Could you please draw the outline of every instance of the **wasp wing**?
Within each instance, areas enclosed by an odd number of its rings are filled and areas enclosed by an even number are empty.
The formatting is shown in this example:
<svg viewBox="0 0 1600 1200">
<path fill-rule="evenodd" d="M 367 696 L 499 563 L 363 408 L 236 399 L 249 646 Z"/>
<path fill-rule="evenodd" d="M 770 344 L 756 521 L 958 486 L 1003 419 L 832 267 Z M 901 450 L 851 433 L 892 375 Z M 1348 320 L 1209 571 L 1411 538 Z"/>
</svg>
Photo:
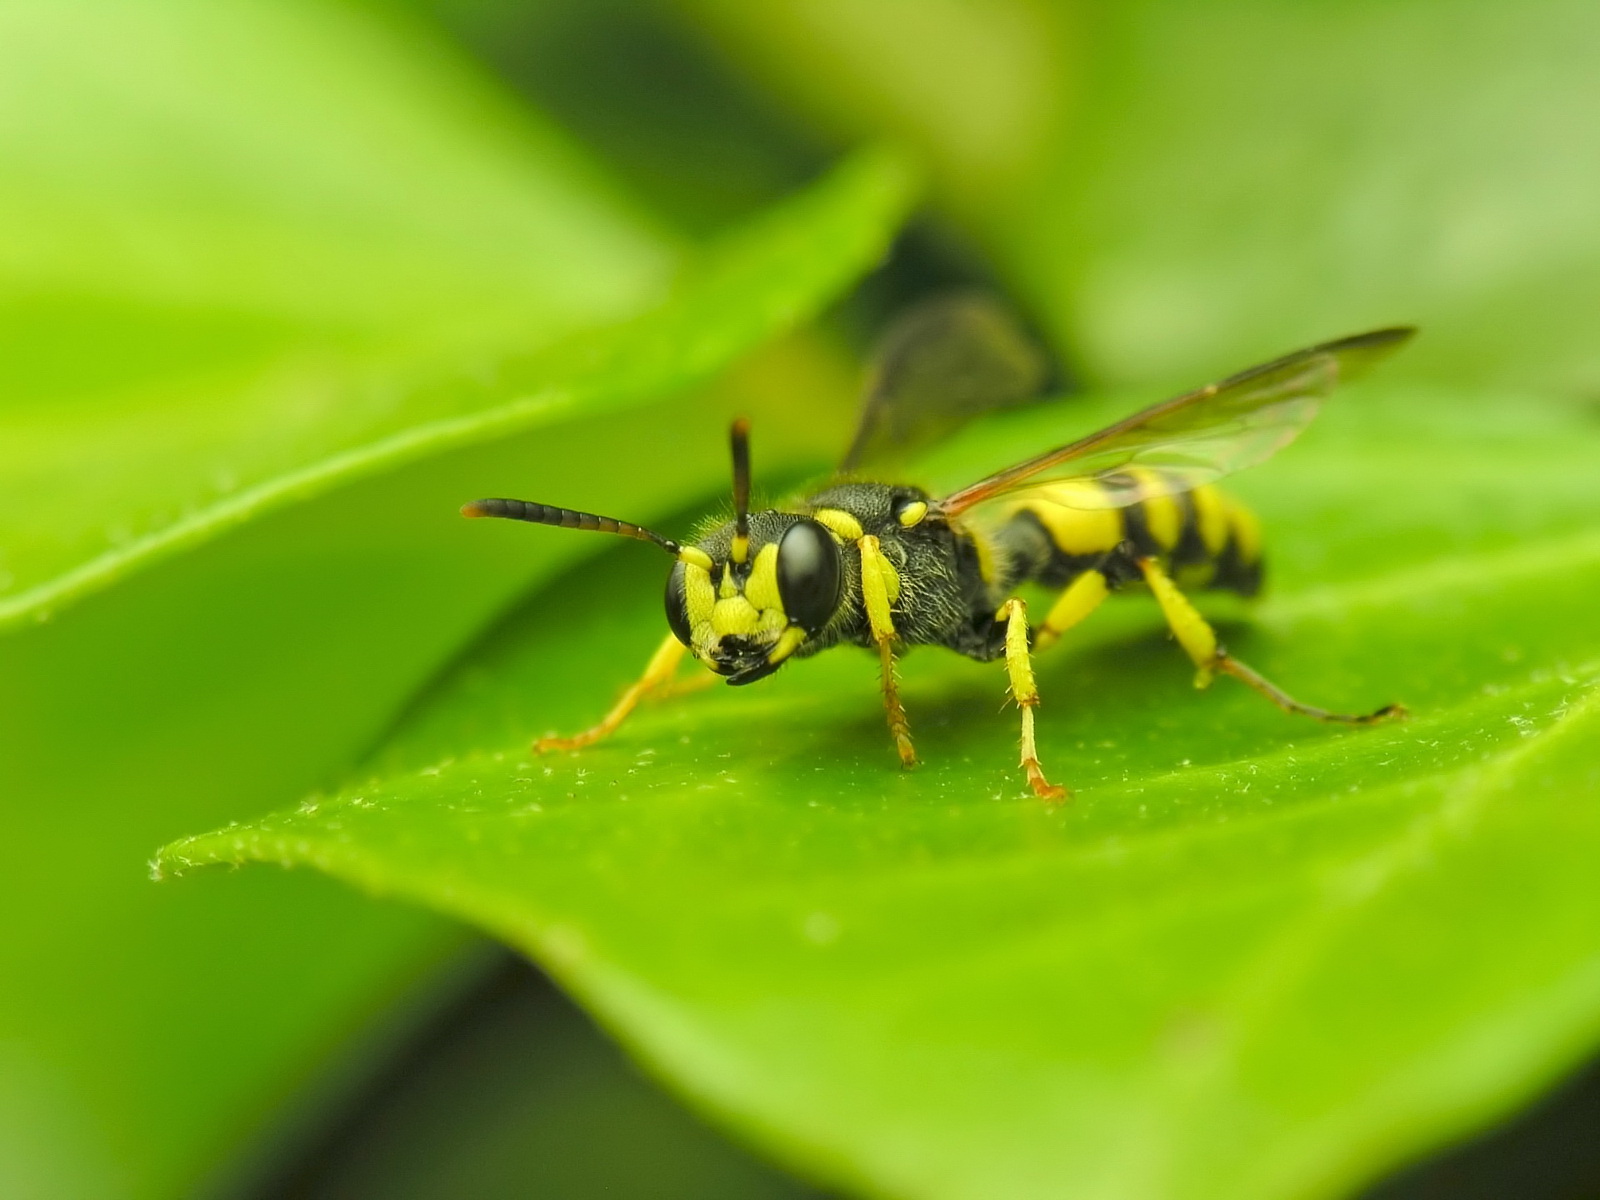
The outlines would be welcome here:
<svg viewBox="0 0 1600 1200">
<path fill-rule="evenodd" d="M 892 465 L 946 437 L 975 416 L 987 411 L 1018 405 L 1037 397 L 1051 373 L 1045 354 L 1000 304 L 980 293 L 964 292 L 941 295 L 914 307 L 897 319 L 880 341 L 869 370 L 858 428 L 839 469 L 844 473 Z"/>
<path fill-rule="evenodd" d="M 1408 340 L 1416 331 L 1408 326 L 1377 330 L 1317 345 L 1249 369 L 1224 380 L 1155 405 L 1073 443 L 1055 449 L 994 474 L 941 500 L 939 510 L 952 518 L 991 500 L 1036 494 L 1068 507 L 1084 509 L 1120 508 L 1153 496 L 1188 491 L 1268 458 L 1296 437 L 1317 413 L 1323 399 L 1339 382 L 1349 379 Z"/>
</svg>

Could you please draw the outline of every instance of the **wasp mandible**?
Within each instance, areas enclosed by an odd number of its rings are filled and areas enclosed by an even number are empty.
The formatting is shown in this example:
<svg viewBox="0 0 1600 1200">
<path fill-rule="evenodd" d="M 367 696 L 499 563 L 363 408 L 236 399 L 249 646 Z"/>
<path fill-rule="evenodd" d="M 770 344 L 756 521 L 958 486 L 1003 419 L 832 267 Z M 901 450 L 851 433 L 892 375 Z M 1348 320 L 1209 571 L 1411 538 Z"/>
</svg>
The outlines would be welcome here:
<svg viewBox="0 0 1600 1200">
<path fill-rule="evenodd" d="M 1386 328 L 1315 345 L 1148 408 L 1099 431 L 1011 466 L 940 498 L 918 487 L 877 480 L 894 463 L 982 412 L 1023 402 L 1037 393 L 1046 375 L 1043 355 L 995 303 L 963 294 L 928 302 L 904 316 L 885 339 L 871 374 L 856 434 L 834 480 L 788 505 L 750 513 L 749 427 L 742 419 L 731 427 L 734 517 L 689 545 L 614 518 L 520 500 L 484 498 L 461 512 L 618 534 L 654 543 L 675 559 L 665 589 L 668 635 L 640 678 L 595 726 L 572 737 L 540 739 L 537 750 L 578 749 L 611 734 L 642 699 L 668 685 L 686 651 L 733 686 L 759 681 L 788 662 L 846 643 L 878 654 L 889 730 L 903 765 L 916 763 L 911 730 L 896 684 L 895 655 L 911 645 L 939 645 L 980 661 L 1003 660 L 1021 717 L 1021 767 L 1035 795 L 1057 801 L 1068 793 L 1045 776 L 1035 742 L 1036 687 L 1031 655 L 1085 619 L 1114 591 L 1148 588 L 1204 687 L 1218 673 L 1234 677 L 1285 710 L 1325 721 L 1364 724 L 1405 714 L 1397 704 L 1366 714 L 1337 714 L 1299 702 L 1230 654 L 1179 586 L 1255 595 L 1263 578 L 1259 527 L 1253 515 L 1213 483 L 1278 452 L 1310 422 L 1331 390 L 1413 336 L 1411 327 Z M 1061 590 L 1042 622 L 1032 627 L 1016 588 L 1028 582 Z"/>
</svg>

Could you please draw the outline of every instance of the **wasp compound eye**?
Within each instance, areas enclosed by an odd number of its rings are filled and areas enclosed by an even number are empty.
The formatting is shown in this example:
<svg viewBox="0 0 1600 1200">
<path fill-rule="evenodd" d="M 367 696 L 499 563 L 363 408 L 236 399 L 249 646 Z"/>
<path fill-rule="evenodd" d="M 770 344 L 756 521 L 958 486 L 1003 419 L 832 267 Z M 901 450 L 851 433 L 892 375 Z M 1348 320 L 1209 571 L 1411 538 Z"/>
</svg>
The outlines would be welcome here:
<svg viewBox="0 0 1600 1200">
<path fill-rule="evenodd" d="M 825 528 L 815 521 L 803 519 L 790 526 L 780 541 L 776 565 L 778 590 L 788 620 L 814 633 L 825 625 L 839 607 L 842 587 L 842 570 L 838 546 Z"/>
<path fill-rule="evenodd" d="M 670 629 L 679 642 L 686 646 L 691 645 L 692 633 L 687 608 L 685 584 L 685 564 L 680 561 L 674 565 L 668 578 L 665 591 L 665 613 Z"/>
</svg>

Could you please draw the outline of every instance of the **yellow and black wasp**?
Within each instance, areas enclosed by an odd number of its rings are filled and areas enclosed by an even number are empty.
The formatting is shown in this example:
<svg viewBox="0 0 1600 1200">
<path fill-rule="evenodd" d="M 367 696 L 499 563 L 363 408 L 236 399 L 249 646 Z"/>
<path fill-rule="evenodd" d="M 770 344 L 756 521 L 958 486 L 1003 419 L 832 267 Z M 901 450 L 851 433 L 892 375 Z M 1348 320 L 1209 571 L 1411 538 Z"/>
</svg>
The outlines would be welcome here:
<svg viewBox="0 0 1600 1200">
<path fill-rule="evenodd" d="M 641 676 L 597 725 L 572 737 L 540 739 L 539 751 L 585 747 L 613 732 L 640 700 L 670 683 L 686 650 L 729 684 L 744 685 L 770 675 L 788 661 L 848 643 L 878 652 L 889 730 L 904 766 L 916 763 L 911 730 L 896 687 L 895 654 L 912 645 L 940 645 L 982 662 L 1003 659 L 1021 716 L 1021 766 L 1035 794 L 1056 801 L 1067 791 L 1046 779 L 1035 744 L 1034 711 L 1039 702 L 1030 655 L 1090 615 L 1112 591 L 1147 587 L 1195 667 L 1202 687 L 1218 672 L 1235 677 L 1288 712 L 1358 725 L 1404 714 L 1395 704 L 1364 715 L 1337 714 L 1300 703 L 1229 654 L 1178 585 L 1255 595 L 1263 578 L 1259 528 L 1253 514 L 1212 484 L 1281 450 L 1309 423 L 1332 388 L 1412 337 L 1411 328 L 1384 328 L 1310 347 L 1145 409 L 1102 430 L 1014 465 L 940 498 L 914 486 L 871 479 L 887 463 L 947 432 L 980 411 L 1021 403 L 1037 392 L 1044 375 L 1043 357 L 996 306 L 977 296 L 958 296 L 930 302 L 902 319 L 880 350 L 853 443 L 835 480 L 783 507 L 751 513 L 748 426 L 733 424 L 734 516 L 685 545 L 629 522 L 521 500 L 484 498 L 464 506 L 463 513 L 612 533 L 655 543 L 676 559 L 666 584 L 667 637 Z M 1030 628 L 1025 603 L 1013 593 L 1026 582 L 1062 589 L 1043 621 Z"/>
</svg>

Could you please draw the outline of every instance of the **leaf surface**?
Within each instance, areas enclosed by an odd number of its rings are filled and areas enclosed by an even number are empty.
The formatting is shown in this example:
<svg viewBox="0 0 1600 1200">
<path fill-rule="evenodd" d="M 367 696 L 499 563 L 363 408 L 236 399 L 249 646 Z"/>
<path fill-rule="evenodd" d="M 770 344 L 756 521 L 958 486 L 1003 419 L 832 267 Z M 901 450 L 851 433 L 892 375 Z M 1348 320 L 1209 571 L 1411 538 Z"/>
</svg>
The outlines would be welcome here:
<svg viewBox="0 0 1600 1200">
<path fill-rule="evenodd" d="M 1355 732 L 1295 723 L 1227 681 L 1200 695 L 1146 602 L 1119 602 L 1040 667 L 1045 765 L 1079 790 L 1073 804 L 1049 810 L 1022 792 L 1000 669 L 925 650 L 905 661 L 906 699 L 925 762 L 914 774 L 895 771 L 869 656 L 833 653 L 750 687 L 653 707 L 607 744 L 579 757 L 532 758 L 526 736 L 591 720 L 660 637 L 659 564 L 628 546 L 538 597 L 424 696 L 360 777 L 293 810 L 169 845 L 161 871 L 254 860 L 304 866 L 473 921 L 540 959 L 666 1078 L 807 1173 L 870 1192 L 911 1196 L 1276 1197 L 1332 1195 L 1518 1101 L 1584 1052 L 1600 1029 L 1600 916 L 1591 869 L 1600 840 L 1595 739 L 1600 730 L 1600 633 L 1590 615 L 1600 575 L 1591 468 L 1600 438 L 1589 412 L 1503 396 L 1366 388 L 1342 398 L 1291 452 L 1240 482 L 1267 518 L 1275 582 L 1258 608 L 1208 602 L 1240 656 L 1312 701 L 1360 709 L 1403 699 L 1412 722 Z M 1059 433 L 1066 416 L 1048 409 L 1006 418 L 963 445 L 970 462 Z M 1130 407 L 1123 398 L 1071 416 L 1087 426 Z"/>
</svg>

